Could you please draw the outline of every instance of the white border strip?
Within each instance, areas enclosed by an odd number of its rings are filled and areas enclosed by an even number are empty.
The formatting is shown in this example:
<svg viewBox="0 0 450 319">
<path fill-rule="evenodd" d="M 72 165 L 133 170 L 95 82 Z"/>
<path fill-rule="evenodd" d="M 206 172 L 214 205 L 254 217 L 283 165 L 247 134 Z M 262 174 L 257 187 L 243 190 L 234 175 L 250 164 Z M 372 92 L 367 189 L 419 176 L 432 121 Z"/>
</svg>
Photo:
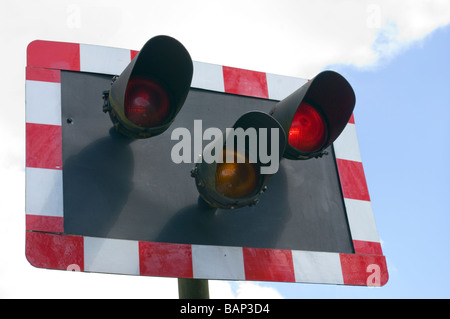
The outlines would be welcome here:
<svg viewBox="0 0 450 319">
<path fill-rule="evenodd" d="M 104 74 L 120 75 L 122 72 L 131 61 L 131 51 L 126 49 L 122 49 L 92 45 L 80 44 L 80 71 L 83 72 L 99 73 Z"/>
<path fill-rule="evenodd" d="M 347 213 L 347 217 L 352 237 L 352 240 L 366 241 L 380 243 L 380 240 L 375 223 L 374 215 L 370 201 L 359 200 L 344 198 L 344 202 Z M 343 131 L 336 141 L 333 144 L 336 158 L 338 159 L 352 161 L 362 163 L 356 129 L 356 125 L 352 123 L 348 123 Z"/>
<path fill-rule="evenodd" d="M 223 71 L 222 66 L 211 64 L 193 61 L 194 69 L 193 77 L 191 87 L 208 90 L 220 92 L 225 92 L 224 84 Z"/>
<path fill-rule="evenodd" d="M 335 141 L 333 144 L 336 158 L 341 159 L 362 162 L 357 136 L 355 123 L 348 123 L 339 137 Z"/>
<path fill-rule="evenodd" d="M 194 278 L 213 279 L 221 278 L 225 280 L 245 280 L 243 253 L 242 247 L 231 247 L 192 245 L 193 274 Z"/>
<path fill-rule="evenodd" d="M 35 168 L 25 167 L 26 177 L 26 191 L 25 206 L 26 214 L 44 216 L 63 217 L 63 194 L 62 171 L 58 170 Z"/>
<path fill-rule="evenodd" d="M 31 215 L 57 217 L 63 217 L 63 193 L 62 170 L 26 167 L 26 182 L 25 189 L 26 193 L 25 202 L 25 211 L 27 215 Z M 26 112 L 25 117 L 26 123 L 61 126 L 61 83 L 41 81 L 26 80 L 25 96 L 26 98 Z"/>
<path fill-rule="evenodd" d="M 313 283 L 344 284 L 341 262 L 339 253 L 316 252 L 302 251 L 292 251 L 295 278 L 296 282 Z"/>
<path fill-rule="evenodd" d="M 113 273 L 118 274 L 139 275 L 140 270 L 139 261 L 139 241 L 124 240 L 103 238 L 84 237 L 84 270 L 90 272 Z"/>
<path fill-rule="evenodd" d="M 344 199 L 350 229 L 353 240 L 367 241 L 372 242 L 381 242 L 377 231 L 373 212 L 371 202 L 351 199 Z"/>
<path fill-rule="evenodd" d="M 302 86 L 308 82 L 306 79 L 283 76 L 274 74 L 266 73 L 267 84 L 268 88 L 269 99 L 277 100 L 281 100 L 285 98 L 294 92 Z"/>
<path fill-rule="evenodd" d="M 25 117 L 26 123 L 44 124 L 51 125 L 61 125 L 61 84 L 59 83 L 26 80 L 26 112 Z"/>
</svg>

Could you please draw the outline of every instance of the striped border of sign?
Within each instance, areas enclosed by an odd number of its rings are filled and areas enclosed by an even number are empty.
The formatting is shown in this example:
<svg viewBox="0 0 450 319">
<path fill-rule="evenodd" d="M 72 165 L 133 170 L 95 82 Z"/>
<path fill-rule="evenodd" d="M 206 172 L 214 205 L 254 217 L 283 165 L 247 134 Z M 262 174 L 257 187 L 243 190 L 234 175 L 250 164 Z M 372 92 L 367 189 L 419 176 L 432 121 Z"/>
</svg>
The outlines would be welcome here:
<svg viewBox="0 0 450 319">
<path fill-rule="evenodd" d="M 238 280 L 320 283 L 371 286 L 382 286 L 388 282 L 386 259 L 383 255 L 376 227 L 360 154 L 353 115 L 334 147 L 339 176 L 355 253 L 351 254 L 271 249 L 160 243 L 65 235 L 64 230 L 63 190 L 62 175 L 61 70 L 109 74 L 119 74 L 136 55 L 138 51 L 90 45 L 36 40 L 29 44 L 27 50 L 26 85 L 26 257 L 32 265 L 41 268 L 167 277 Z M 198 62 L 194 62 L 194 72 L 192 87 L 221 92 L 277 100 L 281 100 L 308 80 Z"/>
</svg>

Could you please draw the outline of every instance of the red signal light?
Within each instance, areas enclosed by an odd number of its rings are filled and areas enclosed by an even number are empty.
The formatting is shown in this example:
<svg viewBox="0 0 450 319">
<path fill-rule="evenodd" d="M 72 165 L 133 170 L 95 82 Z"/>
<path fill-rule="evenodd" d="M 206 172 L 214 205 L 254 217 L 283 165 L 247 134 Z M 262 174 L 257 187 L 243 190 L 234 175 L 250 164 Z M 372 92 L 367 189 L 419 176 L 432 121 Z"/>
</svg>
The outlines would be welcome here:
<svg viewBox="0 0 450 319">
<path fill-rule="evenodd" d="M 299 106 L 293 118 L 291 126 L 289 131 L 288 142 L 290 145 L 299 151 L 307 153 L 318 151 L 326 144 L 328 137 L 328 132 L 327 125 L 323 117 L 316 109 L 306 102 L 302 102 Z"/>
<path fill-rule="evenodd" d="M 339 74 L 330 70 L 322 72 L 275 105 L 270 114 L 283 126 L 288 142 L 282 157 L 292 160 L 306 160 L 312 158 L 319 158 L 328 153 L 325 149 L 331 145 L 341 134 L 348 122 L 354 109 L 356 100 L 354 92 L 348 81 Z"/>
<path fill-rule="evenodd" d="M 160 126 L 166 123 L 169 119 L 171 115 L 171 111 L 169 97 L 165 89 L 157 82 L 141 77 L 133 77 L 128 83 L 126 90 L 124 105 L 125 105 L 125 115 L 130 121 L 139 126 L 147 128 Z"/>
</svg>

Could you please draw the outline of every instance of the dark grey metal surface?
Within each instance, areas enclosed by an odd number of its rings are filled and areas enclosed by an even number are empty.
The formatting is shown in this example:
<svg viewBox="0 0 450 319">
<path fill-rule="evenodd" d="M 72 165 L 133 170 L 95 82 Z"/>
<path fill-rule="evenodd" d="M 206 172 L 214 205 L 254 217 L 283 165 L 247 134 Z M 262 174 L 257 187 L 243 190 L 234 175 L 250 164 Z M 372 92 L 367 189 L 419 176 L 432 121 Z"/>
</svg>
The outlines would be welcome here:
<svg viewBox="0 0 450 319">
<path fill-rule="evenodd" d="M 303 250 L 353 253 L 353 247 L 338 179 L 334 154 L 331 147 L 329 155 L 322 158 L 305 161 L 282 160 L 279 171 L 270 181 L 267 192 L 261 196 L 259 205 L 233 210 L 212 209 L 201 202 L 190 171 L 194 164 L 174 164 L 171 159 L 171 149 L 178 141 L 170 140 L 171 132 L 178 127 L 186 127 L 193 133 L 194 119 L 203 119 L 203 130 L 209 127 L 217 127 L 224 131 L 226 127 L 231 127 L 239 116 L 248 111 L 257 110 L 269 112 L 276 102 L 262 99 L 191 89 L 185 104 L 172 125 L 166 132 L 153 138 L 134 141 L 120 136 L 111 129 L 112 125 L 108 115 L 102 112 L 102 92 L 110 87 L 111 76 L 76 72 L 62 71 L 62 88 L 64 229 L 67 234 L 146 241 Z"/>
</svg>

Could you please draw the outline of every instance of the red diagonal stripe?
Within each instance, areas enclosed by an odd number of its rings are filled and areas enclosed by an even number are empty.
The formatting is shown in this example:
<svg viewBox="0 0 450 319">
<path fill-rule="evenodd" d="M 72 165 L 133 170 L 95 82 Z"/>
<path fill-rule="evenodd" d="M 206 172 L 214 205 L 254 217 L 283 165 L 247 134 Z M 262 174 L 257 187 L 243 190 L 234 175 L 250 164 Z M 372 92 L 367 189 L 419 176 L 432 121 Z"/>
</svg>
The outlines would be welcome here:
<svg viewBox="0 0 450 319">
<path fill-rule="evenodd" d="M 388 280 L 388 274 L 385 256 L 358 255 L 356 254 L 340 254 L 341 263 L 344 282 L 345 285 L 374 286 L 382 286 L 386 284 Z"/>
<path fill-rule="evenodd" d="M 183 278 L 193 278 L 192 253 L 191 245 L 148 242 L 139 242 L 140 274 L 148 276 L 176 277 Z"/>
<path fill-rule="evenodd" d="M 295 276 L 293 264 L 292 253 L 290 250 L 267 249 L 255 248 L 247 248 L 243 247 L 243 252 L 245 275 L 246 280 L 268 281 L 291 282 L 295 282 Z"/>
<path fill-rule="evenodd" d="M 340 159 L 336 159 L 340 180 L 341 186 L 343 193 L 344 198 L 361 200 L 370 201 L 370 198 L 366 181 L 362 163 L 354 161 Z"/>
<path fill-rule="evenodd" d="M 41 268 L 67 270 L 69 266 L 72 269 L 84 270 L 84 241 L 83 237 L 44 233 L 40 232 L 34 232 L 26 231 L 26 256 L 31 265 Z"/>
<path fill-rule="evenodd" d="M 26 167 L 53 169 L 62 169 L 62 131 L 61 126 L 29 123 L 26 123 Z"/>
<path fill-rule="evenodd" d="M 61 72 L 62 71 L 53 69 L 37 68 L 27 67 L 26 70 L 26 80 L 39 81 L 46 82 L 61 83 Z"/>
<path fill-rule="evenodd" d="M 225 92 L 228 93 L 243 95 L 262 98 L 268 98 L 268 90 L 266 74 L 261 72 L 252 71 L 229 67 L 223 66 L 223 72 Z"/>
<path fill-rule="evenodd" d="M 34 215 L 26 214 L 26 230 L 40 231 L 49 232 L 62 233 L 64 230 L 63 223 L 64 225 L 64 218 L 62 217 L 48 216 Z"/>
<path fill-rule="evenodd" d="M 80 44 L 46 41 L 37 40 L 29 43 L 27 50 L 27 67 L 35 67 L 67 70 L 80 71 Z"/>
</svg>

